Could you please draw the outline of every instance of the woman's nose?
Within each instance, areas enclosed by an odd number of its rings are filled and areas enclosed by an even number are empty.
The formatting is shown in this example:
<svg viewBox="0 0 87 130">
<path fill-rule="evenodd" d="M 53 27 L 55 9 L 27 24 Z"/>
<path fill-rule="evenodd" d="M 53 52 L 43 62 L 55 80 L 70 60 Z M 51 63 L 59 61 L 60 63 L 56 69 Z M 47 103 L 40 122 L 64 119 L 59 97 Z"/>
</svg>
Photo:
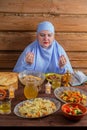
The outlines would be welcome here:
<svg viewBox="0 0 87 130">
<path fill-rule="evenodd" d="M 48 39 L 48 35 L 45 35 L 44 38 L 45 40 Z"/>
</svg>

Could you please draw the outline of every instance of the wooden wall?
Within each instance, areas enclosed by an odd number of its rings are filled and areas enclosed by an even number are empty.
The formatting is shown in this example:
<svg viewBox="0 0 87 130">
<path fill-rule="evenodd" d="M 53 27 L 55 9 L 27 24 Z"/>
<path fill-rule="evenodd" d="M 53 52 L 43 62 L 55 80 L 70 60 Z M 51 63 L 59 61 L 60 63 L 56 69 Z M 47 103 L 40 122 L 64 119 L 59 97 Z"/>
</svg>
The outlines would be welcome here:
<svg viewBox="0 0 87 130">
<path fill-rule="evenodd" d="M 70 59 L 72 65 L 74 70 L 80 70 L 87 74 L 87 0 L 0 0 L 0 71 L 12 71 L 13 68 L 20 54 L 28 44 L 35 40 L 36 29 L 39 22 L 46 20 L 50 21 L 54 24 L 56 31 L 56 38 L 66 51 Z"/>
</svg>

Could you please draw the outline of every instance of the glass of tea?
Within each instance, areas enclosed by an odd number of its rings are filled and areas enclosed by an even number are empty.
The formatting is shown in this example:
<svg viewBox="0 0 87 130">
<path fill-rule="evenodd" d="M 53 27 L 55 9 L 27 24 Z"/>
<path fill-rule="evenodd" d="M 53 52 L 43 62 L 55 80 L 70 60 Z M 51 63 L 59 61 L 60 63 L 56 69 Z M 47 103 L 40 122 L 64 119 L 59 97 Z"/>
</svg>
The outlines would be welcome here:
<svg viewBox="0 0 87 130">
<path fill-rule="evenodd" d="M 5 100 L 0 100 L 0 114 L 10 114 L 11 112 L 11 99 L 7 98 L 3 99 Z"/>
<path fill-rule="evenodd" d="M 34 79 L 28 79 L 26 82 L 26 84 L 24 88 L 24 96 L 28 99 L 36 98 L 38 95 L 38 85 L 36 80 Z"/>
<path fill-rule="evenodd" d="M 61 77 L 58 78 L 53 80 L 52 83 L 52 88 L 55 89 L 58 87 L 61 87 Z"/>
</svg>

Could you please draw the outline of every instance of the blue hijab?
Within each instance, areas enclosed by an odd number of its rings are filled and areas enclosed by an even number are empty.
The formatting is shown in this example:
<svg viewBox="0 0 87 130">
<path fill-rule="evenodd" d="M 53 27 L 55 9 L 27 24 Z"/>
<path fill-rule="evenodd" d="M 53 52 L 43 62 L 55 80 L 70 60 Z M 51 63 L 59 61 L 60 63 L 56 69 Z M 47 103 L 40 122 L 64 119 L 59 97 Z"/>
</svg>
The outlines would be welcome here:
<svg viewBox="0 0 87 130">
<path fill-rule="evenodd" d="M 67 55 L 65 51 L 59 43 L 55 40 L 53 42 L 51 46 L 47 48 L 45 48 L 41 47 L 39 43 L 38 44 L 38 40 L 35 40 L 35 41 L 28 45 L 24 50 L 18 59 L 18 60 L 13 70 L 13 71 L 18 72 L 20 72 L 24 70 L 33 70 L 45 73 L 50 73 L 50 72 L 54 73 L 58 73 L 61 74 L 66 73 L 67 69 L 68 70 L 72 73 L 73 71 Z M 53 33 L 54 33 L 54 27 L 51 22 L 46 21 L 44 22 L 43 22 L 39 24 L 37 29 L 37 33 L 41 32 L 43 30 L 47 30 Z M 26 63 L 25 58 L 25 57 L 28 52 L 33 52 L 34 54 L 34 63 L 32 64 Z M 59 57 L 62 55 L 66 55 L 65 56 L 67 60 L 67 64 L 63 67 L 65 68 L 60 68 L 58 64 Z"/>
<path fill-rule="evenodd" d="M 38 33 L 44 30 L 48 30 L 49 32 L 54 33 L 54 28 L 53 24 L 47 21 L 43 22 L 42 22 L 38 25 L 37 29 L 37 33 Z"/>
</svg>

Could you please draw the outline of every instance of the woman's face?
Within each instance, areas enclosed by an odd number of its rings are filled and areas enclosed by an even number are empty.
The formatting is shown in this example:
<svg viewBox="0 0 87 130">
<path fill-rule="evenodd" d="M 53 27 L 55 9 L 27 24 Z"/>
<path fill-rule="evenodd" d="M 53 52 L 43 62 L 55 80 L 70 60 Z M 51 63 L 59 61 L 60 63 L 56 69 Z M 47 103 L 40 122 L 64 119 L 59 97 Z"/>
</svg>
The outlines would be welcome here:
<svg viewBox="0 0 87 130">
<path fill-rule="evenodd" d="M 41 32 L 37 34 L 37 38 L 39 42 L 39 43 L 42 47 L 47 48 L 51 45 L 54 39 L 54 34 L 48 31 L 45 30 L 41 31 Z"/>
</svg>

